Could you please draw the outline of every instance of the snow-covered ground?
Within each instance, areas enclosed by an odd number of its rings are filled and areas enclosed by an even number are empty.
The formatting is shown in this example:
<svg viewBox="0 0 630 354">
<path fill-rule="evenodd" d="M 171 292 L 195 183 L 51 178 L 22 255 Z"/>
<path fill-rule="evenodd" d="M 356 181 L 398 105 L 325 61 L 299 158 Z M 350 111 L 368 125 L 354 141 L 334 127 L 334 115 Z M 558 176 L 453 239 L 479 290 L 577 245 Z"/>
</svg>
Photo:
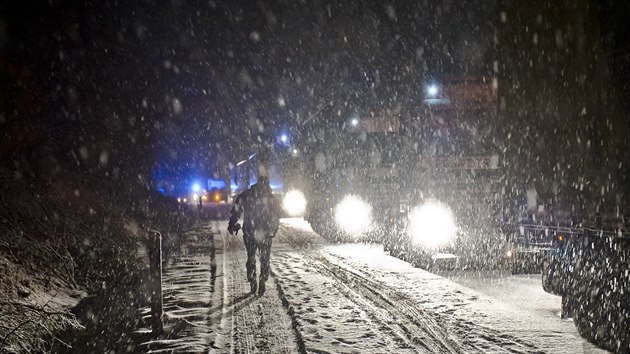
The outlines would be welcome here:
<svg viewBox="0 0 630 354">
<path fill-rule="evenodd" d="M 307 223 L 299 219 L 284 219 L 274 243 L 272 255 L 272 276 L 266 294 L 261 297 L 246 294 L 249 289 L 245 276 L 245 253 L 241 237 L 230 236 L 224 230 L 227 223 L 219 222 L 201 226 L 187 233 L 182 253 L 170 260 L 164 275 L 165 335 L 161 338 L 143 343 L 144 348 L 154 351 L 207 351 L 221 353 L 241 352 L 291 353 L 295 352 L 334 353 L 442 353 L 446 352 L 513 353 L 605 353 L 581 339 L 570 321 L 560 321 L 560 298 L 543 292 L 539 276 L 480 273 L 448 273 L 437 275 L 414 267 L 385 253 L 379 245 L 351 244 L 329 244 L 311 230 Z"/>
</svg>

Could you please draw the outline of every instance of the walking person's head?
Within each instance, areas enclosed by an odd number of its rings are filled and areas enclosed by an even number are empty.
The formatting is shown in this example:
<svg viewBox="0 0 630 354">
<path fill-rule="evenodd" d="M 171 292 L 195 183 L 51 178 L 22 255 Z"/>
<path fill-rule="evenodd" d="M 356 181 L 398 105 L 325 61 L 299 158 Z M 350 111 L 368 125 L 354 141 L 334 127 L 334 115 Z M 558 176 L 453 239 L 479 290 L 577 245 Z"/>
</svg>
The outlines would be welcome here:
<svg viewBox="0 0 630 354">
<path fill-rule="evenodd" d="M 253 187 L 254 187 L 259 190 L 267 190 L 271 188 L 270 185 L 269 178 L 266 176 L 259 176 L 257 182 Z"/>
<path fill-rule="evenodd" d="M 269 186 L 269 178 L 266 176 L 260 176 L 257 181 L 257 185 L 258 184 L 262 186 Z"/>
</svg>

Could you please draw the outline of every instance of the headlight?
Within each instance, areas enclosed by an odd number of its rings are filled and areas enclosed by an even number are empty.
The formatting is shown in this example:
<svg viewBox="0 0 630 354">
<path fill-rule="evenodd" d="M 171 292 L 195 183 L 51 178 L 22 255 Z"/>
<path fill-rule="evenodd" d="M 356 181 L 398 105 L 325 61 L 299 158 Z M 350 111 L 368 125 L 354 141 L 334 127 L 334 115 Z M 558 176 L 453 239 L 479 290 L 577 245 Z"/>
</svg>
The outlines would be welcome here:
<svg viewBox="0 0 630 354">
<path fill-rule="evenodd" d="M 293 190 L 288 192 L 285 196 L 283 200 L 283 206 L 289 215 L 293 216 L 297 216 L 303 214 L 305 210 L 306 206 L 306 200 L 302 192 L 295 190 Z"/>
<path fill-rule="evenodd" d="M 409 216 L 411 236 L 416 244 L 430 248 L 438 248 L 447 244 L 453 239 L 456 233 L 456 227 L 453 216 L 449 208 L 442 204 L 437 202 L 427 202 L 411 211 Z"/>
<path fill-rule="evenodd" d="M 345 231 L 349 233 L 360 233 L 368 230 L 371 223 L 371 209 L 370 205 L 359 198 L 355 196 L 347 196 L 338 204 L 335 210 L 335 218 L 338 225 Z"/>
</svg>

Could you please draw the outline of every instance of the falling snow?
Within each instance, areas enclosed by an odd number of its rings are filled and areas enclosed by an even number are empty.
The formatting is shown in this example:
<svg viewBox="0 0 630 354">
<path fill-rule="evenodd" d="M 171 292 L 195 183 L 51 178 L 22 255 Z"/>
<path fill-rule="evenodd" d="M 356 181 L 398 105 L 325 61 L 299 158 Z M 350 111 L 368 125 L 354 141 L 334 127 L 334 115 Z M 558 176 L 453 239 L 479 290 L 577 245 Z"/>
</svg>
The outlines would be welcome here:
<svg viewBox="0 0 630 354">
<path fill-rule="evenodd" d="M 630 10 L 624 0 L 463 1 L 317 2 L 126 2 L 108 0 L 93 2 L 14 2 L 0 5 L 0 352 L 295 352 L 392 353 L 443 352 L 593 353 L 630 351 L 629 261 L 630 253 Z M 243 237 L 226 233 L 234 200 L 253 185 L 265 182 L 282 208 L 282 223 L 272 243 L 270 280 L 263 296 L 248 294 Z"/>
</svg>

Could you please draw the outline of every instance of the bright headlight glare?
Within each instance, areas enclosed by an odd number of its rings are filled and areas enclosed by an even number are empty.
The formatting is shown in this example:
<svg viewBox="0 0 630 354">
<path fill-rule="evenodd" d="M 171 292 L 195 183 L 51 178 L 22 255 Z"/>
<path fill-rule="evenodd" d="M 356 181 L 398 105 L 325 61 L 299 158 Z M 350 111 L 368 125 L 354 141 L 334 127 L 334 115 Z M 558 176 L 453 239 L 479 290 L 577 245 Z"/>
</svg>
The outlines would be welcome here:
<svg viewBox="0 0 630 354">
<path fill-rule="evenodd" d="M 355 196 L 347 196 L 339 203 L 335 209 L 335 218 L 338 225 L 345 231 L 349 233 L 358 233 L 367 231 L 371 223 L 371 209 L 370 205 L 359 198 Z"/>
<path fill-rule="evenodd" d="M 306 206 L 306 200 L 303 193 L 297 190 L 293 190 L 288 192 L 285 196 L 283 200 L 283 206 L 286 211 L 292 216 L 297 216 L 304 213 Z"/>
<path fill-rule="evenodd" d="M 431 201 L 425 203 L 419 207 L 415 208 L 410 214 L 410 229 L 411 235 L 415 243 L 422 246 L 430 248 L 438 248 L 447 244 L 453 239 L 456 233 L 456 227 L 452 213 L 448 207 L 440 203 Z"/>
</svg>

